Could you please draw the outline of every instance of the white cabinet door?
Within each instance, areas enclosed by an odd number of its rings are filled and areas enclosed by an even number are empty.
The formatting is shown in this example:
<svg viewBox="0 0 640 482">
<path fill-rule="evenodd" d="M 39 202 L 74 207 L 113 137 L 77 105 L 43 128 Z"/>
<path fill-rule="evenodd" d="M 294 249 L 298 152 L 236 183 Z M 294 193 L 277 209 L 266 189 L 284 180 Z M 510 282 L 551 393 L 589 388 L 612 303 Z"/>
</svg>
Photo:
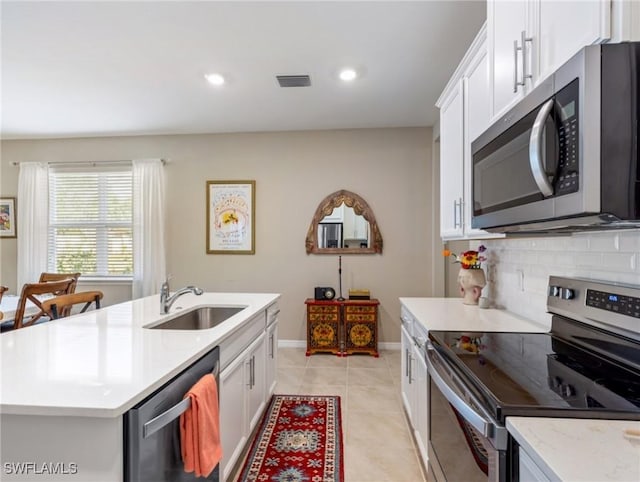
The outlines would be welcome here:
<svg viewBox="0 0 640 482">
<path fill-rule="evenodd" d="M 547 477 L 531 458 L 526 451 L 519 447 L 519 478 L 520 482 L 550 482 L 551 479 Z"/>
<path fill-rule="evenodd" d="M 473 210 L 473 191 L 472 181 L 473 165 L 471 145 L 473 141 L 490 126 L 490 96 L 488 55 L 486 47 L 479 49 L 471 61 L 463 79 L 464 93 L 464 129 L 465 133 L 464 148 L 464 178 L 463 227 L 465 236 L 479 238 L 490 234 L 480 229 L 473 229 L 471 225 Z"/>
<path fill-rule="evenodd" d="M 462 209 L 463 187 L 463 144 L 464 140 L 463 109 L 463 85 L 461 80 L 452 90 L 440 107 L 440 205 L 441 237 L 445 239 L 460 238 L 463 234 Z"/>
<path fill-rule="evenodd" d="M 529 9 L 532 2 L 524 0 L 488 0 L 487 5 L 488 44 L 490 56 L 492 96 L 493 101 L 492 115 L 496 117 L 500 115 L 521 98 L 532 85 L 531 79 L 524 79 L 525 86 L 515 84 L 523 81 L 523 50 L 518 50 L 522 43 L 522 31 L 527 38 L 533 38 L 529 20 Z M 526 53 L 524 66 L 528 69 L 526 74 L 530 74 L 534 67 L 531 61 L 535 39 L 524 44 Z"/>
<path fill-rule="evenodd" d="M 428 396 L 427 367 L 422 346 L 428 338 L 426 332 L 422 327 L 416 326 L 414 329 L 416 338 L 414 346 L 414 379 L 413 381 L 415 393 L 414 397 L 415 405 L 413 413 L 414 419 L 414 432 L 418 445 L 423 460 L 428 460 L 428 454 L 427 450 L 428 444 Z"/>
<path fill-rule="evenodd" d="M 260 419 L 265 406 L 265 393 L 266 389 L 265 372 L 265 366 L 266 352 L 264 340 L 267 336 L 263 333 L 252 344 L 249 348 L 249 352 L 245 360 L 245 364 L 247 376 L 245 383 L 247 390 L 247 416 L 248 436 Z"/>
<path fill-rule="evenodd" d="M 221 479 L 226 481 L 247 440 L 245 393 L 246 389 L 245 382 L 245 357 L 241 356 L 236 359 L 220 373 L 220 430 L 223 449 L 223 457 L 220 463 L 220 473 Z"/>
<path fill-rule="evenodd" d="M 401 328 L 401 348 L 402 352 L 401 365 L 402 376 L 401 383 L 401 392 L 403 403 L 409 419 L 413 419 L 412 409 L 414 396 L 411 378 L 412 361 L 413 357 L 412 352 L 412 338 L 404 324 Z"/>
<path fill-rule="evenodd" d="M 277 381 L 278 351 L 277 349 L 278 343 L 278 322 L 277 319 L 267 329 L 265 341 L 266 358 L 265 369 L 266 401 L 268 401 L 274 392 Z"/>
<path fill-rule="evenodd" d="M 611 37 L 611 0 L 588 1 L 580 0 L 574 1 L 540 0 L 540 14 L 539 23 L 540 27 L 539 42 L 539 81 L 551 74 L 584 46 L 601 42 Z"/>
</svg>

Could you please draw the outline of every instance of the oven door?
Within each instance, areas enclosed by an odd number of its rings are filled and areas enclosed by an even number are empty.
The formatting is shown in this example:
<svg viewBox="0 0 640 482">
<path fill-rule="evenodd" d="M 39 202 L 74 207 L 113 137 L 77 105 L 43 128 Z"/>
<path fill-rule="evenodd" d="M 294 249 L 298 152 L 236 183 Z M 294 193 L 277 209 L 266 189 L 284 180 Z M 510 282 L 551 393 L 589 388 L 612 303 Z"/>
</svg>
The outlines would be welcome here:
<svg viewBox="0 0 640 482">
<path fill-rule="evenodd" d="M 507 481 L 509 472 L 507 451 L 508 441 L 508 434 L 505 427 L 493 419 L 482 406 L 463 380 L 436 351 L 430 341 L 427 347 L 427 356 L 429 392 L 429 445 L 428 449 L 429 469 L 429 480 L 439 482 L 453 482 L 463 480 L 467 482 L 484 481 L 503 482 Z"/>
</svg>

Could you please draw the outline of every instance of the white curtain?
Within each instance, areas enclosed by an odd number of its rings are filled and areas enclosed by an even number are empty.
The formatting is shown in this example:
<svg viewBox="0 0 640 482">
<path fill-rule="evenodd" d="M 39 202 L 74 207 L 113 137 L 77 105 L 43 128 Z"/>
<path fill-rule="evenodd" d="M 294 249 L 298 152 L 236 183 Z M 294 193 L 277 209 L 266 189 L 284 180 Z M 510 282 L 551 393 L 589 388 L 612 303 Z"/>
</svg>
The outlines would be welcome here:
<svg viewBox="0 0 640 482">
<path fill-rule="evenodd" d="M 48 255 L 48 208 L 49 204 L 48 167 L 47 163 L 23 162 L 20 166 L 18 185 L 18 196 L 16 205 L 17 223 L 17 281 L 16 292 L 19 294 L 24 284 L 37 282 L 42 271 L 47 271 Z"/>
<path fill-rule="evenodd" d="M 134 270 L 132 292 L 133 299 L 151 295 L 159 292 L 160 286 L 166 275 L 165 238 L 165 188 L 164 171 L 162 161 L 158 159 L 133 160 L 133 250 Z"/>
</svg>

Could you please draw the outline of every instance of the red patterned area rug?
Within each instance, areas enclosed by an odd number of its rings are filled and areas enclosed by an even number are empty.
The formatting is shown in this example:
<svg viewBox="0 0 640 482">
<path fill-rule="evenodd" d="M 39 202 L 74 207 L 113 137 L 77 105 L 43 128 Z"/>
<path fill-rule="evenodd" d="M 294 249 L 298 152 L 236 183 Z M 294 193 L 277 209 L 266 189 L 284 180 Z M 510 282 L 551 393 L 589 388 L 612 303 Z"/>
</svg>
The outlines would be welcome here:
<svg viewBox="0 0 640 482">
<path fill-rule="evenodd" d="M 275 482 L 344 482 L 343 449 L 340 402 L 340 396 L 304 396 L 274 395 L 264 416 L 238 481 Z"/>
</svg>

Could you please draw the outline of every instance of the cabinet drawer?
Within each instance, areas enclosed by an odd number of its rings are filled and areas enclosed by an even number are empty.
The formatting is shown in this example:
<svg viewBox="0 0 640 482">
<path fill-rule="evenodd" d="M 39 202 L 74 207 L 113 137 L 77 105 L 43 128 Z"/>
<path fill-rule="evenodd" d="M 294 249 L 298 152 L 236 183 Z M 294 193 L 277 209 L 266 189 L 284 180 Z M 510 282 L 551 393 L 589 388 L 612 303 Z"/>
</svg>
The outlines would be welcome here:
<svg viewBox="0 0 640 482">
<path fill-rule="evenodd" d="M 345 308 L 347 314 L 375 314 L 377 307 L 374 305 L 347 305 Z"/>
<path fill-rule="evenodd" d="M 338 314 L 339 306 L 337 305 L 308 305 L 309 314 Z"/>
<path fill-rule="evenodd" d="M 345 308 L 345 322 L 376 322 L 377 316 L 377 307 L 373 305 L 361 305 L 351 306 L 347 305 Z"/>
<path fill-rule="evenodd" d="M 222 341 L 219 345 L 220 347 L 220 359 L 221 369 L 223 370 L 247 347 L 264 331 L 266 316 L 265 311 L 256 315 L 245 323 L 245 324 L 230 336 Z"/>
</svg>

